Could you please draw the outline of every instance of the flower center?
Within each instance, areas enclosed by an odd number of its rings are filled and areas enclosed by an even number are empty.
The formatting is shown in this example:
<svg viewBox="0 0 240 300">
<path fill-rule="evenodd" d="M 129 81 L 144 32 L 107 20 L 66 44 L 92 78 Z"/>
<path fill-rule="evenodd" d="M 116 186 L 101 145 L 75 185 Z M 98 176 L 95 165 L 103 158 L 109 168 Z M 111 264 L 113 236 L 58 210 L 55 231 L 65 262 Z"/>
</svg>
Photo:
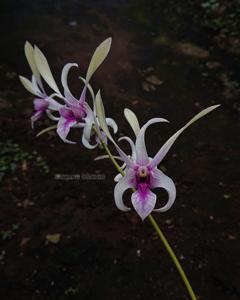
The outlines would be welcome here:
<svg viewBox="0 0 240 300">
<path fill-rule="evenodd" d="M 136 178 L 138 183 L 148 183 L 150 178 L 148 170 L 146 167 L 139 167 L 138 172 L 137 170 Z"/>
</svg>

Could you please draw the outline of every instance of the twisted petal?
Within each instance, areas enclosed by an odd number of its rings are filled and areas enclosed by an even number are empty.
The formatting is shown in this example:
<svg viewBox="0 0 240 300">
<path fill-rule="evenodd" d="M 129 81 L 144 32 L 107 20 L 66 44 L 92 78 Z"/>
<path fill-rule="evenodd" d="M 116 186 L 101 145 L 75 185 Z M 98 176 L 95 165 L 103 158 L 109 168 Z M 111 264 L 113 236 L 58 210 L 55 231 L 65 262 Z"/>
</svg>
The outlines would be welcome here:
<svg viewBox="0 0 240 300">
<path fill-rule="evenodd" d="M 82 142 L 85 147 L 89 149 L 93 149 L 97 147 L 98 145 L 98 143 L 97 143 L 93 145 L 90 144 L 91 133 L 93 124 L 93 121 L 91 117 L 86 117 L 85 120 L 85 125 L 83 131 L 82 138 Z"/>
<path fill-rule="evenodd" d="M 113 130 L 114 134 L 116 134 L 118 130 L 118 127 L 115 121 L 116 120 L 114 120 L 111 118 L 106 118 L 106 122 L 108 126 L 110 126 Z"/>
<path fill-rule="evenodd" d="M 57 132 L 60 138 L 66 143 L 68 143 L 75 144 L 76 142 L 71 141 L 67 139 L 67 135 L 69 134 L 71 127 L 73 127 L 77 122 L 75 118 L 71 117 L 66 118 L 62 117 L 61 116 L 58 122 L 57 128 Z"/>
<path fill-rule="evenodd" d="M 112 38 L 108 38 L 102 42 L 96 49 L 92 57 L 87 71 L 86 80 L 88 83 L 91 78 L 93 74 L 98 68 L 100 66 L 107 56 L 109 52 L 111 45 Z"/>
<path fill-rule="evenodd" d="M 118 209 L 122 210 L 123 211 L 129 211 L 130 209 L 129 207 L 125 206 L 125 204 L 123 202 L 123 195 L 126 190 L 134 186 L 132 182 L 134 179 L 135 172 L 131 170 L 129 170 L 126 175 L 119 180 L 115 187 L 114 192 L 115 203 Z"/>
<path fill-rule="evenodd" d="M 145 142 L 145 132 L 146 130 L 151 124 L 159 122 L 169 122 L 165 119 L 161 118 L 155 118 L 151 119 L 142 127 L 137 136 L 136 141 L 136 160 L 137 164 L 142 165 L 147 165 L 149 162 L 149 157 L 147 153 Z"/>
<path fill-rule="evenodd" d="M 137 160 L 136 159 L 136 148 L 134 142 L 128 137 L 125 136 L 120 138 L 119 137 L 118 141 L 125 140 L 128 142 L 131 148 L 131 152 L 132 152 L 131 156 L 133 161 Z"/>
<path fill-rule="evenodd" d="M 94 111 L 94 113 L 96 113 L 95 110 L 95 95 L 93 90 L 90 84 L 88 82 L 88 85 L 86 79 L 84 79 L 84 78 L 80 76 L 79 79 L 81 79 L 87 87 L 91 95 L 93 103 Z"/>
<path fill-rule="evenodd" d="M 39 48 L 36 46 L 35 45 L 34 52 L 34 58 L 37 68 L 39 71 L 39 72 L 43 78 L 48 84 L 56 93 L 61 94 L 57 86 L 52 74 L 48 63 L 46 58 Z"/>
<path fill-rule="evenodd" d="M 137 117 L 134 112 L 129 109 L 125 108 L 127 109 L 124 109 L 124 113 L 125 117 L 132 128 L 134 132 L 135 136 L 137 136 L 140 130 L 140 127 L 139 122 L 137 118 Z"/>
<path fill-rule="evenodd" d="M 136 211 L 143 221 L 150 213 L 151 213 L 155 206 L 156 202 L 156 195 L 149 189 L 148 189 L 143 192 L 140 190 L 138 190 L 132 194 L 131 198 L 133 206 Z"/>
<path fill-rule="evenodd" d="M 69 89 L 67 81 L 68 75 L 69 72 L 72 67 L 78 67 L 78 64 L 73 63 L 69 63 L 64 66 L 62 71 L 61 80 L 64 91 L 65 96 L 66 96 L 66 92 L 70 98 L 71 97 L 75 99 Z"/>
<path fill-rule="evenodd" d="M 195 116 L 184 126 L 179 130 L 171 137 L 167 140 L 167 141 L 160 149 L 155 156 L 151 162 L 151 167 L 153 168 L 157 166 L 162 160 L 168 152 L 176 140 L 184 130 L 188 128 L 188 127 L 199 119 L 201 118 L 215 109 L 221 105 L 214 105 L 203 110 Z"/>
<path fill-rule="evenodd" d="M 47 115 L 51 120 L 55 121 L 59 121 L 60 117 L 58 117 L 54 116 L 50 110 L 46 110 Z"/>
<path fill-rule="evenodd" d="M 161 171 L 157 169 L 156 169 L 152 171 L 152 181 L 151 188 L 156 188 L 158 187 L 162 188 L 166 190 L 168 194 L 168 200 L 166 204 L 163 207 L 156 209 L 153 210 L 159 212 L 164 212 L 170 209 L 174 202 L 176 197 L 176 188 L 174 183 L 171 178 L 170 178 L 167 176 Z"/>
</svg>

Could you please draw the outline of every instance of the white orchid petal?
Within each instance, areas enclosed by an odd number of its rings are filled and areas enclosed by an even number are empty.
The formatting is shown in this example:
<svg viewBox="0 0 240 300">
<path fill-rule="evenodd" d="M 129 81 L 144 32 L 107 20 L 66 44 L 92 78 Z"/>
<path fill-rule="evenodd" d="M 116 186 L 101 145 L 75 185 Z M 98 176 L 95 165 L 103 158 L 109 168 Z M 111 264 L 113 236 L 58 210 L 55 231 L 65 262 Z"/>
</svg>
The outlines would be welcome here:
<svg viewBox="0 0 240 300">
<path fill-rule="evenodd" d="M 19 76 L 19 78 L 22 84 L 25 88 L 25 89 L 31 93 L 36 96 L 39 96 L 38 92 L 34 89 L 32 82 L 28 79 L 22 76 Z"/>
<path fill-rule="evenodd" d="M 58 117 L 54 116 L 50 110 L 46 110 L 47 115 L 51 120 L 55 121 L 59 121 L 60 117 Z"/>
<path fill-rule="evenodd" d="M 26 58 L 33 74 L 37 81 L 40 87 L 43 89 L 43 87 L 40 74 L 37 68 L 34 57 L 34 49 L 31 44 L 27 41 L 26 42 L 24 48 Z"/>
<path fill-rule="evenodd" d="M 85 123 L 82 136 L 82 142 L 85 147 L 89 149 L 93 149 L 97 147 L 98 145 L 98 143 L 97 143 L 93 145 L 90 144 L 91 133 L 92 131 L 92 127 L 94 123 L 92 118 L 90 117 L 86 117 L 85 119 Z"/>
<path fill-rule="evenodd" d="M 134 176 L 135 173 L 133 171 L 129 171 L 124 177 L 122 177 L 116 185 L 114 191 L 114 197 L 117 208 L 123 211 L 128 211 L 131 209 L 123 203 L 123 195 L 126 190 L 132 187 L 131 181 Z"/>
<path fill-rule="evenodd" d="M 70 90 L 69 89 L 67 80 L 68 76 L 68 74 L 71 68 L 74 67 L 78 67 L 78 64 L 74 63 L 69 63 L 64 66 L 62 71 L 61 78 L 62 85 L 64 89 L 64 93 L 66 93 L 70 96 L 74 98 Z"/>
<path fill-rule="evenodd" d="M 149 157 L 146 149 L 145 140 L 145 132 L 148 127 L 152 124 L 160 122 L 169 122 L 168 120 L 161 118 L 152 118 L 141 128 L 137 136 L 136 141 L 136 160 L 139 165 L 147 165 L 149 162 Z"/>
<path fill-rule="evenodd" d="M 65 143 L 76 144 L 76 142 L 68 140 L 67 137 L 70 131 L 71 127 L 73 127 L 77 122 L 74 120 L 70 120 L 70 121 L 62 117 L 60 117 L 60 118 L 57 125 L 57 132 L 59 136 Z"/>
<path fill-rule="evenodd" d="M 113 130 L 114 134 L 116 134 L 118 130 L 118 127 L 115 121 L 116 120 L 114 120 L 111 118 L 106 118 L 106 122 L 108 126 L 110 126 Z"/>
<path fill-rule="evenodd" d="M 129 137 L 125 136 L 118 139 L 119 143 L 121 140 L 126 140 L 129 144 L 131 148 L 132 155 L 131 156 L 134 161 L 136 160 L 136 148 L 134 143 Z"/>
<path fill-rule="evenodd" d="M 123 177 L 120 173 L 118 174 L 114 177 L 114 182 L 119 182 L 119 180 Z"/>
<path fill-rule="evenodd" d="M 95 145 L 90 144 L 88 140 L 86 139 L 84 135 L 82 135 L 82 143 L 86 148 L 91 150 L 92 149 L 96 148 L 98 145 L 98 143 L 94 144 Z"/>
<path fill-rule="evenodd" d="M 125 107 L 124 112 L 125 117 L 132 128 L 134 132 L 135 136 L 137 136 L 140 130 L 140 127 L 139 122 L 135 113 L 129 109 Z"/>
<path fill-rule="evenodd" d="M 49 105 L 48 106 L 48 107 L 50 110 L 59 111 L 64 105 L 61 104 L 54 99 L 52 98 L 57 94 L 53 94 L 51 95 L 47 98 L 45 99 L 47 100 Z"/>
<path fill-rule="evenodd" d="M 153 180 L 152 187 L 155 188 L 159 187 L 164 189 L 167 191 L 168 195 L 168 200 L 166 204 L 162 207 L 157 209 L 154 209 L 154 211 L 159 212 L 164 212 L 170 209 L 174 202 L 176 197 L 176 188 L 174 183 L 172 179 L 166 175 L 161 171 L 157 169 L 152 172 Z"/>
<path fill-rule="evenodd" d="M 176 140 L 184 130 L 188 128 L 188 127 L 199 119 L 201 118 L 215 109 L 221 105 L 214 105 L 203 110 L 195 116 L 184 126 L 179 130 L 165 142 L 165 143 L 160 149 L 155 156 L 151 162 L 151 166 L 154 167 L 158 165 L 162 160 L 168 152 Z"/>
<path fill-rule="evenodd" d="M 50 69 L 49 65 L 45 56 L 40 49 L 36 46 L 35 45 L 34 52 L 34 57 L 36 65 L 40 73 L 43 78 L 47 83 L 56 93 L 61 94 L 57 86 Z"/>
<path fill-rule="evenodd" d="M 111 45 L 112 38 L 108 38 L 102 42 L 96 49 L 92 57 L 87 71 L 86 80 L 88 83 L 91 78 L 93 74 L 106 58 L 109 52 Z"/>
<path fill-rule="evenodd" d="M 79 79 L 80 79 L 84 82 L 85 86 L 87 83 L 87 87 L 91 95 L 93 102 L 94 104 L 95 99 L 95 95 L 92 87 L 88 82 L 88 85 L 86 79 L 84 79 L 84 78 L 80 76 Z"/>
<path fill-rule="evenodd" d="M 101 128 L 105 133 L 109 139 L 115 146 L 119 154 L 129 167 L 133 167 L 135 166 L 133 162 L 129 158 L 121 149 L 116 143 L 113 139 L 109 131 L 108 127 L 106 123 L 105 114 L 104 108 L 100 92 L 100 90 L 99 90 L 96 96 L 96 112 L 99 123 Z M 97 121 L 96 123 L 96 127 L 98 127 Z"/>
<path fill-rule="evenodd" d="M 155 206 L 156 202 L 156 195 L 150 190 L 146 190 L 143 194 L 139 189 L 132 194 L 131 199 L 133 206 L 139 216 L 141 217 L 142 221 L 152 212 Z"/>
<path fill-rule="evenodd" d="M 32 85 L 34 89 L 38 94 L 40 96 L 43 98 L 47 95 L 46 94 L 43 88 L 40 87 L 39 89 L 39 86 L 34 75 L 32 75 Z"/>
</svg>

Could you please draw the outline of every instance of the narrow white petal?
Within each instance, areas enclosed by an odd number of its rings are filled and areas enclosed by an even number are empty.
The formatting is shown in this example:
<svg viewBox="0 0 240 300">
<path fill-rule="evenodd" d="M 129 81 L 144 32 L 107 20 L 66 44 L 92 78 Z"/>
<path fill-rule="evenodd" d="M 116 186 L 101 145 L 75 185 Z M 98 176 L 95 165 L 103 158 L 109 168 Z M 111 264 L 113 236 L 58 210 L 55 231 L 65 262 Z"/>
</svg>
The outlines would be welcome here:
<svg viewBox="0 0 240 300">
<path fill-rule="evenodd" d="M 135 113 L 129 109 L 125 107 L 124 112 L 125 117 L 132 128 L 134 132 L 135 136 L 137 136 L 140 130 L 140 127 L 139 122 Z"/>
<path fill-rule="evenodd" d="M 38 94 L 39 95 L 44 98 L 46 95 L 45 91 L 44 90 L 40 85 L 40 88 L 38 83 L 37 83 L 35 75 L 32 75 L 32 85 L 34 89 Z"/>
<path fill-rule="evenodd" d="M 82 143 L 86 148 L 91 150 L 92 149 L 96 148 L 98 145 L 98 143 L 94 144 L 95 145 L 90 144 L 88 140 L 86 139 L 84 135 L 82 135 Z"/>
<path fill-rule="evenodd" d="M 87 87 L 91 95 L 93 102 L 94 104 L 95 99 L 95 95 L 92 87 L 88 82 L 88 85 L 86 79 L 84 79 L 84 78 L 80 76 L 79 79 L 80 79 L 84 82 L 85 86 L 87 83 Z"/>
<path fill-rule="evenodd" d="M 27 41 L 26 42 L 24 48 L 26 58 L 33 74 L 35 77 L 40 87 L 43 89 L 43 87 L 40 74 L 37 68 L 34 57 L 34 50 L 31 44 Z"/>
<path fill-rule="evenodd" d="M 49 118 L 50 119 L 54 121 L 59 121 L 60 117 L 58 117 L 54 116 L 50 110 L 46 110 L 47 115 Z"/>
<path fill-rule="evenodd" d="M 123 195 L 126 190 L 132 187 L 131 180 L 134 175 L 134 172 L 130 171 L 123 177 L 122 177 L 116 185 L 114 191 L 115 205 L 116 203 L 117 208 L 123 211 L 128 211 L 131 209 L 125 205 L 123 201 Z"/>
<path fill-rule="evenodd" d="M 153 210 L 159 212 L 164 212 L 170 209 L 174 202 L 176 197 L 176 188 L 174 183 L 171 178 L 166 175 L 161 171 L 157 169 L 153 171 L 153 181 L 152 188 L 160 187 L 166 190 L 168 194 L 168 200 L 166 204 L 163 207 L 156 209 Z"/>
<path fill-rule="evenodd" d="M 132 152 L 131 156 L 134 161 L 136 160 L 136 148 L 134 142 L 128 137 L 125 136 L 120 138 L 119 137 L 118 141 L 125 140 L 128 142 L 131 148 L 131 152 Z"/>
<path fill-rule="evenodd" d="M 78 64 L 74 63 L 69 63 L 64 66 L 62 71 L 61 78 L 62 85 L 64 89 L 64 93 L 68 93 L 72 98 L 73 96 L 70 90 L 69 89 L 67 81 L 68 75 L 69 72 L 72 67 L 78 67 Z"/>
<path fill-rule="evenodd" d="M 145 165 L 149 163 L 149 157 L 146 149 L 145 140 L 145 132 L 148 127 L 152 124 L 160 122 L 168 122 L 168 120 L 161 118 L 152 118 L 141 128 L 137 136 L 136 141 L 136 159 L 137 163 L 141 165 Z"/>
<path fill-rule="evenodd" d="M 25 89 L 31 93 L 36 96 L 39 96 L 37 91 L 34 88 L 32 82 L 28 79 L 22 76 L 19 76 L 19 78 L 22 84 L 25 88 Z"/>
<path fill-rule="evenodd" d="M 93 74 L 106 58 L 109 52 L 111 45 L 112 38 L 108 38 L 102 42 L 96 49 L 91 59 L 87 72 L 86 79 L 88 83 Z"/>
<path fill-rule="evenodd" d="M 113 139 L 109 131 L 108 127 L 106 123 L 105 114 L 105 112 L 101 96 L 100 91 L 101 90 L 99 90 L 96 96 L 96 112 L 99 123 L 101 128 L 105 133 L 109 139 L 115 146 L 119 154 L 129 167 L 133 167 L 135 166 L 133 162 L 129 158 L 121 149 L 116 143 Z M 96 124 L 96 127 L 98 127 L 98 124 Z"/>
<path fill-rule="evenodd" d="M 179 130 L 165 142 L 165 143 L 160 149 L 155 156 L 151 162 L 151 166 L 154 167 L 158 165 L 162 160 L 168 152 L 176 140 L 180 135 L 186 129 L 192 124 L 201 118 L 215 109 L 221 105 L 214 105 L 203 110 L 195 116 L 184 126 Z"/>
<path fill-rule="evenodd" d="M 56 93 L 61 94 L 57 86 L 52 74 L 48 63 L 46 58 L 39 48 L 36 46 L 35 45 L 34 52 L 34 57 L 37 68 L 43 78 L 47 83 Z"/>
<path fill-rule="evenodd" d="M 115 121 L 116 120 L 114 120 L 111 118 L 106 118 L 106 122 L 108 126 L 110 126 L 113 130 L 114 134 L 116 134 L 118 130 L 118 127 Z"/>
</svg>

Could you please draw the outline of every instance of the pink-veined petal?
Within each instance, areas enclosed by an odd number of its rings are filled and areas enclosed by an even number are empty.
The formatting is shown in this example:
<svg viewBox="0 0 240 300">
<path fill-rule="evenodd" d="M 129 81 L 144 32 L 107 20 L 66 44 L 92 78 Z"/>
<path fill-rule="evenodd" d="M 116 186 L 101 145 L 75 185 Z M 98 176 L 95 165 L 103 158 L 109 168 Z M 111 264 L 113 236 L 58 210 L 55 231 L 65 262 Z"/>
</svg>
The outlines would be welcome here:
<svg viewBox="0 0 240 300">
<path fill-rule="evenodd" d="M 139 189 L 135 192 L 132 194 L 131 199 L 133 206 L 139 216 L 141 217 L 142 221 L 152 212 L 155 206 L 156 202 L 156 196 L 151 190 L 147 188 L 144 192 Z"/>
<path fill-rule="evenodd" d="M 149 162 L 149 157 L 146 149 L 145 140 L 145 132 L 148 127 L 152 124 L 159 122 L 169 122 L 165 119 L 161 118 L 152 118 L 154 119 L 150 119 L 140 130 L 137 136 L 136 141 L 136 160 L 137 164 L 142 165 L 147 165 Z"/>
<path fill-rule="evenodd" d="M 48 102 L 44 99 L 37 98 L 33 101 L 34 105 L 34 109 L 37 111 L 45 111 L 48 107 Z"/>
<path fill-rule="evenodd" d="M 154 169 L 152 172 L 152 179 L 151 188 L 162 188 L 166 190 L 168 194 L 168 200 L 166 204 L 162 207 L 157 209 L 154 209 L 154 211 L 159 212 L 164 212 L 170 209 L 174 202 L 176 197 L 176 188 L 174 183 L 172 179 L 166 175 L 161 171 L 157 169 Z"/>
<path fill-rule="evenodd" d="M 68 118 L 60 117 L 57 127 L 57 132 L 60 138 L 66 143 L 75 144 L 76 142 L 71 141 L 67 139 L 67 137 L 70 131 L 71 127 L 72 127 L 77 123 L 76 119 L 72 118 Z"/>
<path fill-rule="evenodd" d="M 125 205 L 123 201 L 123 195 L 126 190 L 133 187 L 132 181 L 133 181 L 135 176 L 135 172 L 131 170 L 129 170 L 126 175 L 119 180 L 115 187 L 114 192 L 114 197 L 117 208 L 123 211 L 128 211 L 131 209 Z"/>
<path fill-rule="evenodd" d="M 186 129 L 192 124 L 201 118 L 215 109 L 221 105 L 214 105 L 203 110 L 192 118 L 188 123 L 179 130 L 172 136 L 169 138 L 156 154 L 151 162 L 151 167 L 153 168 L 157 166 L 162 160 L 168 152 L 176 140 L 181 134 Z"/>
<path fill-rule="evenodd" d="M 67 107 L 62 107 L 59 111 L 61 116 L 66 119 L 74 118 L 74 117 L 73 113 L 71 109 Z"/>
</svg>

